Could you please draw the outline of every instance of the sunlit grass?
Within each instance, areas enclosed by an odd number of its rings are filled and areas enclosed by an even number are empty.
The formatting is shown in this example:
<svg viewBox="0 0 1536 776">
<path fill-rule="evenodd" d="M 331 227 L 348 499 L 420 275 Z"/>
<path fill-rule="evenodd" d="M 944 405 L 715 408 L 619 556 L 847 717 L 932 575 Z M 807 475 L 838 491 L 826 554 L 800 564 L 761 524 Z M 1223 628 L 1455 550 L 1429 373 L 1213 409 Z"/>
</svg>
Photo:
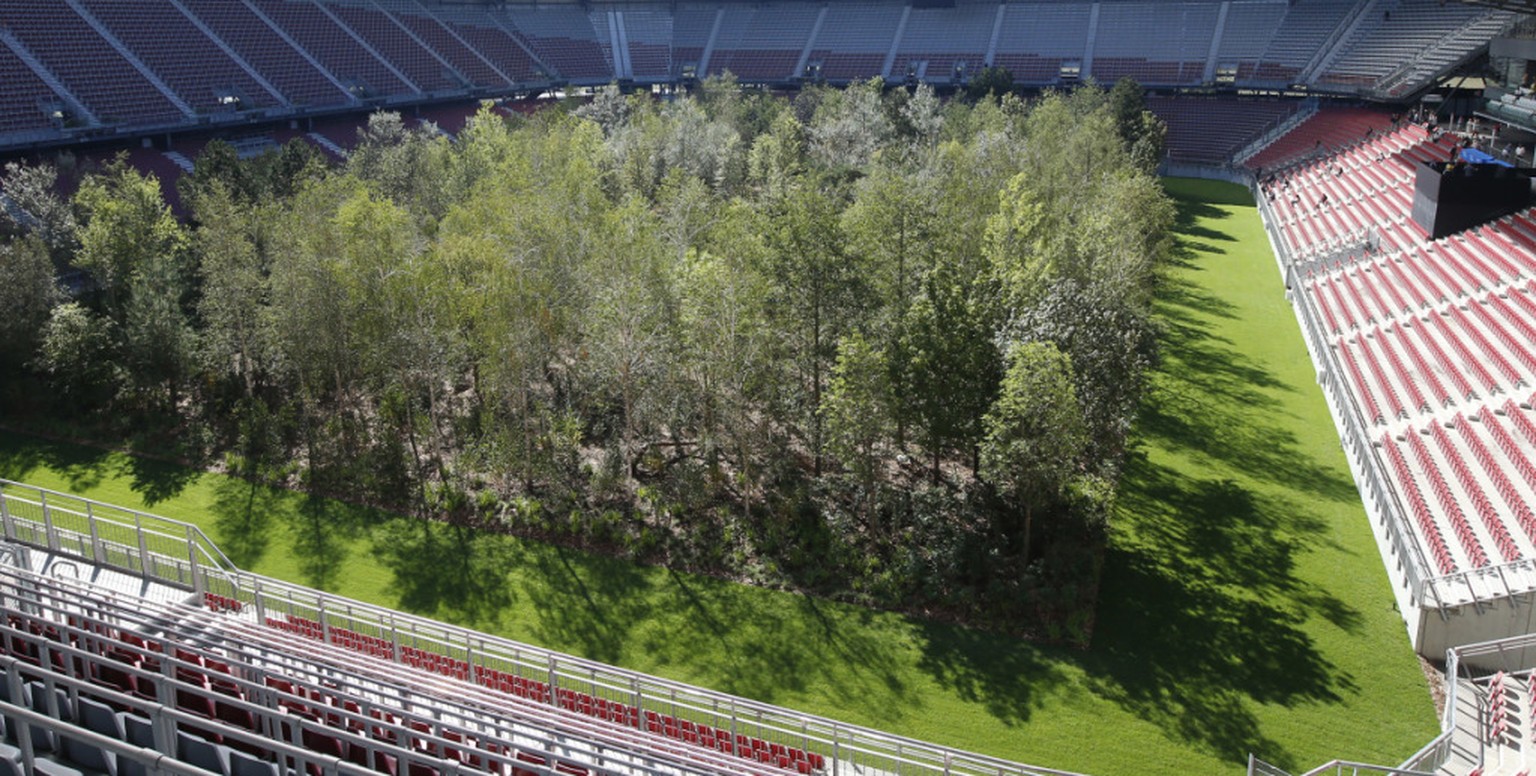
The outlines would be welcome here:
<svg viewBox="0 0 1536 776">
<path fill-rule="evenodd" d="M 1351 481 L 1255 211 L 1240 188 L 1176 179 L 1168 187 L 1182 200 L 1181 256 L 1166 273 L 1159 310 L 1165 329 L 1164 359 L 1144 408 L 1110 547 L 1093 645 L 1086 651 L 1041 647 L 986 633 L 603 558 L 534 543 L 426 523 L 83 447 L 0 433 L 0 475 L 198 523 L 243 568 L 597 659 L 898 733 L 1025 762 L 1102 774 L 1235 773 L 1250 751 L 1285 766 L 1306 767 L 1334 757 L 1398 763 L 1436 733 L 1433 711 Z"/>
</svg>

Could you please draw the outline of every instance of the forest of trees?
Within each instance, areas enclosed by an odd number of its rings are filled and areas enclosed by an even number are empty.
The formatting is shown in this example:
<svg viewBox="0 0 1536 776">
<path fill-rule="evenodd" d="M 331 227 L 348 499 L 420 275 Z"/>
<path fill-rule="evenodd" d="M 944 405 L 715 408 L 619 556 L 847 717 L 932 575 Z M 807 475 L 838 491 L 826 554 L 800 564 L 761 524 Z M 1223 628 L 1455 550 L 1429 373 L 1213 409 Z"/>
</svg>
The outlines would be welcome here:
<svg viewBox="0 0 1536 776">
<path fill-rule="evenodd" d="M 331 166 L 301 142 L 243 161 L 228 144 L 212 142 L 177 187 L 187 216 L 174 217 L 156 180 L 118 162 L 81 173 L 73 196 L 60 198 L 55 164 L 9 164 L 0 178 L 0 386 L 6 422 L 191 461 L 250 479 L 683 568 L 1067 641 L 1084 638 L 1128 432 L 1157 343 L 1150 309 L 1157 263 L 1167 251 L 1175 212 L 1154 176 L 1163 136 L 1134 82 L 1019 98 L 941 101 L 927 88 L 886 90 L 878 81 L 784 98 L 739 89 L 727 77 L 671 102 L 605 89 L 588 102 L 558 105 L 521 119 L 484 108 L 454 140 L 385 112 L 372 116 L 347 162 Z"/>
</svg>

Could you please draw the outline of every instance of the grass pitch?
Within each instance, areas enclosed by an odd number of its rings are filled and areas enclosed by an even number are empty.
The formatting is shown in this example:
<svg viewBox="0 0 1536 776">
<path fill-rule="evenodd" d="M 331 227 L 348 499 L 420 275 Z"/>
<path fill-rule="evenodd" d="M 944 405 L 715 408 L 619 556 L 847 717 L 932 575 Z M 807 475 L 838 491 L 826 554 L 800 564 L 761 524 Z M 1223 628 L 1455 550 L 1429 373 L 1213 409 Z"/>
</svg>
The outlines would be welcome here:
<svg viewBox="0 0 1536 776">
<path fill-rule="evenodd" d="M 1165 273 L 1159 313 L 1165 329 L 1163 359 L 1144 405 L 1106 563 L 1096 633 L 1088 651 L 1041 647 L 993 635 L 791 594 L 758 589 L 385 514 L 113 453 L 0 433 L 0 476 L 196 522 L 243 568 L 579 655 L 931 741 L 1045 766 L 1102 774 L 1236 773 L 1249 752 L 1296 770 L 1336 757 L 1397 764 L 1438 732 L 1432 707 L 1341 451 L 1255 209 L 1238 186 L 1174 179 L 1167 186 L 1180 203 L 1180 255 Z"/>
</svg>

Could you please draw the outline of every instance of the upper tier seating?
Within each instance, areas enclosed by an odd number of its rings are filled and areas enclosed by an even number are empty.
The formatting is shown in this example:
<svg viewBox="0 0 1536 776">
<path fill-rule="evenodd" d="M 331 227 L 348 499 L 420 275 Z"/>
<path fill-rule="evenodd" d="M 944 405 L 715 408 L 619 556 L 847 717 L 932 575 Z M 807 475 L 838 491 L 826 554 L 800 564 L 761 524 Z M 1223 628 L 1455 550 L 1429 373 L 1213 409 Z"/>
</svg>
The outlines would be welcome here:
<svg viewBox="0 0 1536 776">
<path fill-rule="evenodd" d="M 473 49 L 473 43 L 469 43 L 445 24 L 432 16 L 422 12 L 422 7 L 412 0 L 377 0 L 379 6 L 390 13 L 414 35 L 445 60 L 458 74 L 467 78 L 470 85 L 483 88 L 502 88 L 511 84 L 480 54 Z"/>
<path fill-rule="evenodd" d="M 490 11 L 471 8 L 456 9 L 450 8 L 438 8 L 437 15 L 447 29 L 451 30 L 473 47 L 484 57 L 516 82 L 524 82 L 542 80 L 544 69 L 496 18 Z"/>
<path fill-rule="evenodd" d="M 182 6 L 192 12 L 222 40 L 262 74 L 265 79 L 279 90 L 290 104 L 301 106 L 319 106 L 345 104 L 350 101 L 348 95 L 286 41 L 243 3 L 226 0 L 179 0 Z"/>
<path fill-rule="evenodd" d="M 230 110 L 229 96 L 239 97 L 242 108 L 268 107 L 280 104 L 281 100 L 267 91 L 168 0 L 82 0 L 83 5 L 179 95 L 202 114 Z M 175 46 L 166 45 L 167 40 L 177 41 Z"/>
<path fill-rule="evenodd" d="M 1350 4 L 1326 0 L 1296 0 L 1289 5 L 1282 23 L 1275 28 L 1273 38 L 1260 61 L 1250 73 L 1240 68 L 1239 79 L 1282 85 L 1289 85 L 1297 82 L 1302 71 L 1317 54 L 1320 48 L 1345 19 Z"/>
<path fill-rule="evenodd" d="M 890 4 L 862 2 L 829 4 L 821 29 L 814 42 L 809 61 L 821 63 L 821 76 L 836 81 L 866 79 L 881 75 L 885 59 L 892 45 L 900 18 L 899 10 Z"/>
<path fill-rule="evenodd" d="M 674 38 L 673 14 L 658 9 L 632 9 L 618 12 L 624 26 L 633 78 L 655 80 L 670 78 L 672 74 L 672 45 Z"/>
<path fill-rule="evenodd" d="M 1019 82 L 1038 85 L 1053 84 L 1058 81 L 1062 63 L 1072 61 L 1081 62 L 1085 54 L 1091 9 L 1087 4 L 1067 3 L 1025 3 L 1007 5 L 998 41 L 995 64 L 1008 69 Z"/>
<path fill-rule="evenodd" d="M 726 6 L 708 64 L 707 75 L 714 75 L 729 71 L 744 80 L 786 80 L 797 75 L 795 69 L 821 7 L 806 5 L 797 8 L 767 9 L 739 6 Z"/>
<path fill-rule="evenodd" d="M 924 63 L 922 76 L 925 80 L 941 83 L 950 80 L 958 65 L 964 64 L 967 73 L 974 73 L 983 67 L 998 8 L 994 2 L 958 3 L 954 8 L 912 9 L 891 70 L 892 77 L 898 79 L 915 70 L 918 63 Z"/>
<path fill-rule="evenodd" d="M 146 79 L 69 6 L 57 0 L 6 0 L 0 3 L 0 24 L 24 44 L 103 124 L 162 124 L 186 120 L 180 110 Z"/>
<path fill-rule="evenodd" d="M 1123 0 L 1095 3 L 1084 0 L 960 0 L 948 7 L 917 7 L 892 0 L 860 0 L 823 4 L 773 0 L 753 4 L 589 7 L 565 4 L 484 4 L 381 0 L 14 0 L 0 5 L 0 25 L 13 87 L 5 96 L 16 109 L 0 121 L 30 128 L 28 138 L 54 138 L 79 125 L 143 128 L 197 124 L 206 116 L 254 110 L 311 113 L 364 104 L 421 102 L 466 94 L 525 92 L 563 81 L 586 87 L 629 78 L 645 83 L 730 71 L 751 82 L 788 83 L 811 73 L 834 83 L 883 76 L 893 81 L 962 82 L 990 63 L 1008 69 L 1019 84 L 1039 87 L 1133 77 L 1150 86 L 1228 85 L 1270 87 L 1300 83 L 1316 91 L 1367 92 L 1373 96 L 1408 94 L 1475 51 L 1509 22 L 1509 13 L 1432 0 L 1378 0 L 1363 17 L 1356 4 L 1326 0 Z M 54 117 L 61 103 L 39 86 L 57 89 L 73 116 Z M 1190 159 L 1212 160 L 1203 149 L 1174 145 Z M 0 143 L 29 142 L 17 133 Z"/>
<path fill-rule="evenodd" d="M 1504 14 L 1474 5 L 1459 3 L 1442 3 L 1437 0 L 1390 0 L 1370 9 L 1370 14 L 1363 18 L 1341 53 L 1317 79 L 1322 84 L 1371 86 L 1401 68 L 1427 54 L 1437 57 L 1442 64 L 1451 64 L 1476 47 L 1477 43 L 1460 34 L 1469 27 L 1495 20 L 1490 36 L 1508 18 Z"/>
<path fill-rule="evenodd" d="M 345 86 L 361 96 L 375 97 L 416 93 L 416 86 L 406 84 L 383 62 L 344 30 L 321 7 L 307 0 L 248 0 L 251 5 L 279 26 Z"/>
<path fill-rule="evenodd" d="M 436 92 L 458 89 L 468 85 L 467 77 L 454 71 L 440 59 L 435 51 L 422 45 L 389 16 L 375 9 L 337 3 L 329 7 L 331 12 L 423 91 Z"/>
<path fill-rule="evenodd" d="M 0 83 L 5 83 L 5 88 L 0 90 L 0 138 L 9 133 L 21 133 L 31 130 L 42 130 L 54 126 L 53 118 L 49 114 L 51 107 L 62 105 L 62 100 L 22 61 L 7 47 L 0 45 Z"/>
<path fill-rule="evenodd" d="M 1101 82 L 1110 83 L 1123 77 L 1131 77 L 1147 85 L 1190 85 L 1204 82 L 1205 66 L 1214 33 L 1219 6 L 1209 3 L 1106 3 L 1101 5 L 1091 72 Z"/>
<path fill-rule="evenodd" d="M 597 33 L 586 13 L 575 7 L 536 6 L 507 14 L 507 20 L 541 61 L 550 67 L 563 78 L 594 83 L 610 80 L 615 76 L 612 62 L 599 43 Z"/>
</svg>

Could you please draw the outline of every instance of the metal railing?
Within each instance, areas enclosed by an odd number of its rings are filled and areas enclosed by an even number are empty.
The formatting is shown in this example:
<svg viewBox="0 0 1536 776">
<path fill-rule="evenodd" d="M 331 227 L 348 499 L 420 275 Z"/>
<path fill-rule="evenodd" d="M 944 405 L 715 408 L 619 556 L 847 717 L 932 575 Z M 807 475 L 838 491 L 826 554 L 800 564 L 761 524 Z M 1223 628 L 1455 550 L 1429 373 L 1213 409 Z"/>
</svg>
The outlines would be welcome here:
<svg viewBox="0 0 1536 776">
<path fill-rule="evenodd" d="M 1287 268 L 1286 285 L 1297 290 L 1295 306 L 1304 333 L 1323 372 L 1322 386 L 1342 421 L 1341 441 L 1356 462 L 1363 479 L 1356 483 L 1367 491 L 1377 507 L 1377 518 L 1402 561 L 1401 566 L 1413 600 L 1424 606 L 1444 607 L 1438 587 L 1424 584 L 1429 563 L 1417 541 L 1412 537 L 1406 510 L 1398 498 L 1397 492 L 1386 484 L 1383 465 L 1372 442 L 1366 435 L 1367 424 L 1342 377 L 1345 373 L 1321 332 L 1323 327 L 1312 307 L 1312 298 L 1305 292 L 1298 272 L 1292 266 Z M 1426 591 L 1432 600 L 1425 600 Z"/>
<path fill-rule="evenodd" d="M 1242 165 L 1280 138 L 1319 112 L 1319 100 L 1314 95 L 1303 100 L 1298 110 L 1281 120 L 1235 154 L 1232 159 L 1233 164 Z"/>
<path fill-rule="evenodd" d="M 467 682 L 498 671 L 548 684 L 550 705 L 559 704 L 559 689 L 580 692 L 663 714 L 826 754 L 829 776 L 848 776 L 873 770 L 901 776 L 1077 776 L 1069 772 L 1028 765 L 932 744 L 639 673 L 246 572 L 237 569 L 197 527 L 190 524 L 9 481 L 0 481 L 0 517 L 7 540 L 154 579 L 186 590 L 225 596 L 254 611 L 258 623 L 284 622 L 288 616 L 320 623 L 319 637 L 332 645 L 341 640 L 339 629 L 372 637 L 390 645 L 384 659 L 405 663 L 408 647 L 464 663 Z"/>
<path fill-rule="evenodd" d="M 1452 648 L 1447 651 L 1444 675 L 1446 691 L 1445 706 L 1440 720 L 1441 732 L 1399 766 L 1382 766 L 1343 760 L 1335 760 L 1308 771 L 1301 776 L 1322 776 L 1326 774 L 1388 774 L 1392 776 L 1433 776 L 1451 760 L 1458 723 L 1459 680 L 1465 670 L 1470 676 L 1469 660 L 1476 660 L 1483 675 L 1498 671 L 1512 673 L 1530 670 L 1532 658 L 1536 656 L 1536 634 L 1514 637 Z M 1247 773 L 1251 776 L 1292 776 L 1288 772 L 1250 754 Z"/>
<path fill-rule="evenodd" d="M 207 591 L 209 578 L 221 580 L 225 589 L 238 588 L 230 574 L 236 567 L 196 525 L 0 478 L 0 531 L 5 541 L 27 545 L 197 592 Z"/>
</svg>

